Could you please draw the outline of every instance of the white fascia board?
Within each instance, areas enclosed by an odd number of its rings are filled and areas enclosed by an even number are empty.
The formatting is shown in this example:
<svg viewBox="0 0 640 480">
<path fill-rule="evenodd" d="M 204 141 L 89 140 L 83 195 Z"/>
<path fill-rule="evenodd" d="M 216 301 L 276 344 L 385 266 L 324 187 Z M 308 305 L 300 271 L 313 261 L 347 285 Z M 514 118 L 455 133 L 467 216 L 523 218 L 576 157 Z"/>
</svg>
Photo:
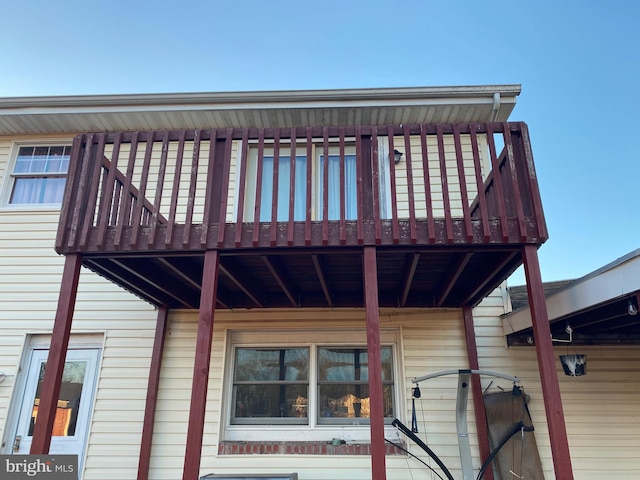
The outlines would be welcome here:
<svg viewBox="0 0 640 480">
<path fill-rule="evenodd" d="M 568 284 L 562 289 L 546 298 L 546 304 L 549 321 L 552 321 L 573 313 L 635 292 L 640 290 L 640 248 L 615 261 L 587 275 Z M 503 326 L 504 334 L 507 335 L 532 327 L 531 309 L 527 306 L 507 314 L 503 318 Z"/>
<path fill-rule="evenodd" d="M 85 113 L 178 111 L 249 109 L 320 108 L 420 105 L 475 104 L 493 103 L 493 94 L 500 93 L 501 102 L 515 103 L 515 97 L 522 91 L 520 85 L 489 85 L 483 86 L 449 87 L 422 87 L 400 88 L 290 91 L 191 93 L 101 95 L 31 97 L 12 97 L 0 98 L 0 115 L 35 114 L 58 114 Z"/>
</svg>

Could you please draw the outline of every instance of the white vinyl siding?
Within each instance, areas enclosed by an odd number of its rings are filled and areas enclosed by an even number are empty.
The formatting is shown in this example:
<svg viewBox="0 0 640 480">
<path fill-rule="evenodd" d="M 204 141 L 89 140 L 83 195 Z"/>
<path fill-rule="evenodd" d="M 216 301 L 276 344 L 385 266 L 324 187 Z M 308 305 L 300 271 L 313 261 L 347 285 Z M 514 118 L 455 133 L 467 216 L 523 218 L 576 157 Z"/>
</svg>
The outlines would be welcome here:
<svg viewBox="0 0 640 480">
<path fill-rule="evenodd" d="M 81 276 L 71 336 L 90 332 L 105 338 L 85 462 L 84 480 L 136 478 L 156 312 L 150 305 L 83 268 Z M 577 378 L 565 377 L 557 364 L 575 480 L 624 480 L 635 477 L 640 466 L 637 454 L 640 447 L 638 404 L 640 396 L 640 349 L 632 346 L 579 347 L 588 357 L 587 375 Z M 282 331 L 304 340 L 305 329 L 359 332 L 366 344 L 364 310 L 290 310 L 216 311 L 203 446 L 201 473 L 267 473 L 298 472 L 300 480 L 363 480 L 371 477 L 369 456 L 275 455 L 218 455 L 218 442 L 224 438 L 229 407 L 225 391 L 229 329 L 280 335 Z M 64 259 L 53 250 L 58 220 L 58 210 L 15 211 L 0 209 L 0 372 L 7 374 L 0 386 L 0 434 L 10 447 L 12 434 L 10 404 L 16 393 L 20 363 L 29 335 L 50 334 L 55 316 Z M 197 312 L 171 311 L 162 368 L 151 463 L 151 480 L 174 479 L 182 476 L 198 317 Z M 412 378 L 429 373 L 468 366 L 461 310 L 398 310 L 382 310 L 380 318 L 382 330 L 397 330 L 398 417 L 410 425 Z M 507 306 L 500 288 L 474 309 L 480 368 L 519 376 L 530 399 L 529 405 L 546 480 L 553 480 L 553 466 L 535 350 L 531 347 L 506 347 L 501 317 Z M 454 408 L 457 384 L 455 377 L 442 377 L 421 385 L 422 393 L 417 412 L 420 434 L 451 468 L 454 477 L 460 477 Z M 388 479 L 408 480 L 426 475 L 425 467 L 402 455 L 387 456 Z M 0 174 L 5 182 L 13 144 L 17 143 L 70 141 L 69 136 L 0 138 Z M 474 467 L 479 465 L 473 406 L 470 400 L 468 416 Z M 576 347 L 556 346 L 555 355 L 575 353 Z M 409 442 L 409 450 L 429 462 L 422 451 Z M 232 220 L 235 206 L 231 200 L 227 207 L 227 220 Z M 490 388 L 509 388 L 508 382 L 494 382 Z M 412 159 L 415 168 L 422 163 L 415 152 Z M 198 192 L 198 205 L 202 205 L 205 192 Z M 492 379 L 482 378 L 483 389 L 488 387 Z M 432 178 L 440 178 L 436 165 Z M 190 164 L 189 153 L 185 152 L 185 164 Z M 397 138 L 396 148 L 405 151 Z M 469 186 L 476 182 L 467 174 Z M 146 197 L 154 198 L 152 188 Z"/>
</svg>

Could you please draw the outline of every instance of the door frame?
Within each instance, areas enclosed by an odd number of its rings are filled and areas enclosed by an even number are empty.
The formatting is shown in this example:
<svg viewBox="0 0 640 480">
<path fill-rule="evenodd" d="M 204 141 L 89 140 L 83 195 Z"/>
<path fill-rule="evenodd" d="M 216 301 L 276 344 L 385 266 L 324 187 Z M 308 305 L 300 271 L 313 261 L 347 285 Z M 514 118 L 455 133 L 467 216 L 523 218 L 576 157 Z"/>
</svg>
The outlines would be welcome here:
<svg viewBox="0 0 640 480">
<path fill-rule="evenodd" d="M 19 424 L 19 418 L 27 387 L 27 379 L 32 358 L 33 352 L 37 350 L 50 350 L 51 334 L 26 334 L 20 358 L 19 365 L 12 393 L 0 449 L 0 454 L 13 454 L 13 445 Z M 97 356 L 95 364 L 95 373 L 91 387 L 91 397 L 87 403 L 87 427 L 84 433 L 83 448 L 78 458 L 78 464 L 80 479 L 87 452 L 89 434 L 94 412 L 96 397 L 104 351 L 106 336 L 104 331 L 72 334 L 69 340 L 68 350 L 96 350 Z"/>
</svg>

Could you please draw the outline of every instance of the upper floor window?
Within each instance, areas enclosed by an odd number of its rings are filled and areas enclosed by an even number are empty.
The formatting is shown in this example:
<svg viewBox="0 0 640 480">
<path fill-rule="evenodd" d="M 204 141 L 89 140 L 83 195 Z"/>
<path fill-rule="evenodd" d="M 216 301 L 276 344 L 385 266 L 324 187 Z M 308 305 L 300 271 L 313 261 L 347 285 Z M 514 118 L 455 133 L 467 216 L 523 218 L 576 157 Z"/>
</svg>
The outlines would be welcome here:
<svg viewBox="0 0 640 480">
<path fill-rule="evenodd" d="M 11 175 L 11 183 L 9 188 L 8 205 L 58 205 L 62 202 L 67 172 L 69 165 L 71 146 L 20 146 L 17 155 Z"/>
<path fill-rule="evenodd" d="M 266 146 L 260 163 L 258 157 L 258 149 L 250 148 L 247 166 L 246 194 L 244 211 L 245 221 L 251 221 L 257 212 L 260 222 L 270 222 L 275 212 L 276 222 L 288 221 L 291 207 L 294 221 L 306 221 L 308 207 L 311 211 L 311 220 L 322 220 L 325 215 L 325 200 L 327 220 L 340 220 L 342 213 L 347 221 L 357 219 L 357 183 L 355 146 L 347 145 L 341 159 L 339 147 L 332 144 L 328 150 L 329 155 L 325 161 L 323 147 L 314 144 L 311 149 L 312 153 L 310 164 L 306 154 L 308 149 L 302 144 L 296 148 L 297 155 L 292 159 L 292 149 L 287 146 L 280 147 L 278 158 L 276 163 L 273 146 Z M 256 199 L 256 186 L 260 187 L 260 197 Z"/>
</svg>

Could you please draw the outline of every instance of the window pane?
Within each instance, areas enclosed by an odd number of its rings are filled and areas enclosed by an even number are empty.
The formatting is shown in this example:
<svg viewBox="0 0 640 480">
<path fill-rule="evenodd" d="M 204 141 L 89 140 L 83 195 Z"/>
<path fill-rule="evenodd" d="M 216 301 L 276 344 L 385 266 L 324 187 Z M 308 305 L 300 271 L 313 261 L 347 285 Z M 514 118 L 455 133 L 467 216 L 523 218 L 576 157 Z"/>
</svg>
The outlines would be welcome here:
<svg viewBox="0 0 640 480">
<path fill-rule="evenodd" d="M 252 381 L 307 381 L 308 377 L 309 352 L 307 348 L 286 349 L 263 349 L 237 348 L 236 353 L 235 382 Z"/>
<path fill-rule="evenodd" d="M 322 424 L 322 419 L 335 418 L 370 418 L 370 403 L 369 386 L 365 384 L 330 384 L 319 386 L 319 417 Z M 393 417 L 392 389 L 391 385 L 383 385 L 383 401 L 384 417 Z"/>
<path fill-rule="evenodd" d="M 87 366 L 87 362 L 83 361 L 66 362 L 64 367 L 61 387 L 54 421 L 53 432 L 53 436 L 74 436 L 75 434 L 79 405 Z M 33 404 L 33 411 L 28 435 L 32 437 L 34 427 L 37 419 L 40 400 L 40 394 L 43 382 L 46 363 L 42 362 L 40 369 L 39 380 Z"/>
<path fill-rule="evenodd" d="M 319 348 L 318 353 L 319 381 L 336 382 L 342 381 L 346 382 L 351 381 L 368 381 L 368 357 L 366 349 L 324 348 Z M 393 381 L 392 368 L 392 352 L 391 347 L 381 347 L 382 375 L 383 381 Z"/>
<path fill-rule="evenodd" d="M 14 204 L 60 204 L 62 201 L 66 179 L 62 177 L 46 178 L 48 177 L 32 178 L 27 178 L 17 177 L 15 180 L 13 189 L 9 203 Z"/>
<path fill-rule="evenodd" d="M 235 398 L 235 408 L 234 417 L 239 418 L 307 418 L 308 414 L 307 410 L 308 386 L 299 384 L 277 385 L 244 385 L 236 385 Z"/>
<path fill-rule="evenodd" d="M 291 187 L 290 177 L 291 173 L 291 157 L 280 157 L 278 161 L 278 187 L 276 193 L 274 187 L 274 156 L 264 156 L 263 161 L 263 166 L 261 192 L 260 221 L 265 222 L 271 221 L 271 212 L 273 204 L 277 204 L 277 221 L 289 221 L 289 202 Z M 306 156 L 296 156 L 295 167 L 294 217 L 297 222 L 305 219 L 306 196 Z"/>
<path fill-rule="evenodd" d="M 356 155 L 345 155 L 344 160 L 344 179 L 345 201 L 345 219 L 352 220 L 357 218 L 357 198 L 356 159 Z M 328 220 L 339 220 L 341 209 L 340 197 L 341 193 L 340 188 L 340 157 L 337 155 L 330 155 L 328 166 Z M 318 198 L 319 208 L 319 212 L 323 212 L 323 207 L 324 163 L 323 156 L 320 156 L 319 185 L 319 193 Z"/>
</svg>

